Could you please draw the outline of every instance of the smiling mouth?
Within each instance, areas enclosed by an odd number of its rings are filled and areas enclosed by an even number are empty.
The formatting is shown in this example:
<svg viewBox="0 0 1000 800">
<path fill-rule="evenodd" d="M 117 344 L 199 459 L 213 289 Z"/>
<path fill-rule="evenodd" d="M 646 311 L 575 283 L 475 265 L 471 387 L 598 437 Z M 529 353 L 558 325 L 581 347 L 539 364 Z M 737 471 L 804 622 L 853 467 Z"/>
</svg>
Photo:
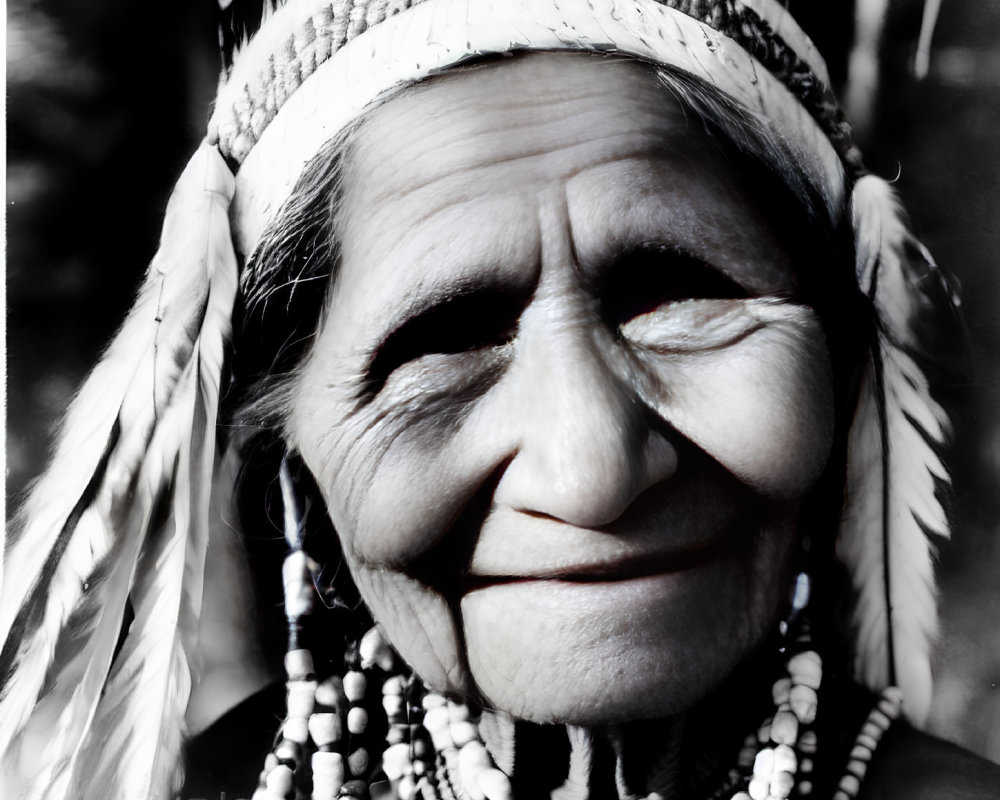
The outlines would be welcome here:
<svg viewBox="0 0 1000 800">
<path fill-rule="evenodd" d="M 583 563 L 560 568 L 556 570 L 514 575 L 469 573 L 465 575 L 462 585 L 463 594 L 494 586 L 541 581 L 577 583 L 606 583 L 630 580 L 684 571 L 724 558 L 734 551 L 736 543 L 734 537 L 728 536 L 708 544 L 685 551 L 663 554 L 640 554 L 600 563 Z"/>
</svg>

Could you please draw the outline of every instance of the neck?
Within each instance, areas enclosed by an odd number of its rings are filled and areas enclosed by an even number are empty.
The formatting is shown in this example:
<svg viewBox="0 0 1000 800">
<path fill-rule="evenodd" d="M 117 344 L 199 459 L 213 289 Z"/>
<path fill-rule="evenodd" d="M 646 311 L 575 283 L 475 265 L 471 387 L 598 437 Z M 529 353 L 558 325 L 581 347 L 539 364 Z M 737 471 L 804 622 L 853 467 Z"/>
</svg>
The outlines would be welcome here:
<svg viewBox="0 0 1000 800">
<path fill-rule="evenodd" d="M 498 712 L 486 712 L 481 730 L 495 764 L 511 777 L 514 798 L 529 800 L 594 800 L 647 798 L 654 793 L 664 800 L 711 797 L 725 785 L 747 732 L 755 731 L 769 709 L 771 680 L 752 662 L 740 674 L 686 712 L 666 717 L 594 727 L 542 725 L 514 721 Z"/>
</svg>

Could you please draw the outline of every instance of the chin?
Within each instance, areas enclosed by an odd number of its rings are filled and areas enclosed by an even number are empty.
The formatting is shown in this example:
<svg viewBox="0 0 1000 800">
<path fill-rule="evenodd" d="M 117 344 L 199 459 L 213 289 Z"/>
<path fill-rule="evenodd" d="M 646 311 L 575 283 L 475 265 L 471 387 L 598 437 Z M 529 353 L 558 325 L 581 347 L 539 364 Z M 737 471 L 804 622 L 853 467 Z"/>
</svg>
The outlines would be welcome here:
<svg viewBox="0 0 1000 800">
<path fill-rule="evenodd" d="M 773 622 L 779 598 L 774 582 L 756 582 L 743 563 L 723 561 L 688 570 L 619 581 L 525 581 L 491 586 L 468 593 L 462 600 L 461 609 L 470 675 L 483 705 L 527 721 L 591 726 L 670 716 L 686 711 L 720 685 L 765 638 Z"/>
</svg>

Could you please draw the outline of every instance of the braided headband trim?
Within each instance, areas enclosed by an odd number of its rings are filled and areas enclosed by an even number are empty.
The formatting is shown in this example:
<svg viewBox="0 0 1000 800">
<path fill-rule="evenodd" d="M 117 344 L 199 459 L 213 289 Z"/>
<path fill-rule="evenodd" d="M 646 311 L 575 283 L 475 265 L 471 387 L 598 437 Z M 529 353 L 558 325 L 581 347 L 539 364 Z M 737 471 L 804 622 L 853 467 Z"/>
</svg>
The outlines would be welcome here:
<svg viewBox="0 0 1000 800">
<path fill-rule="evenodd" d="M 478 56 L 524 50 L 567 50 L 622 54 L 683 71 L 711 84 L 765 120 L 805 178 L 827 200 L 828 214 L 836 222 L 843 207 L 845 172 L 840 155 L 814 117 L 782 83 L 736 42 L 680 11 L 653 0 L 428 0 L 371 26 L 320 64 L 299 87 L 284 81 L 292 61 L 273 58 L 268 62 L 275 76 L 268 87 L 284 87 L 273 103 L 281 108 L 248 151 L 238 171 L 233 210 L 233 233 L 241 253 L 250 254 L 265 228 L 288 197 L 303 168 L 322 146 L 364 111 L 369 104 L 389 92 Z M 234 123 L 221 124 L 225 87 L 210 131 L 224 151 Z M 281 39 L 265 24 L 263 46 Z M 265 124 L 265 114 L 259 108 L 244 121 Z M 236 65 L 230 80 L 237 78 Z"/>
<path fill-rule="evenodd" d="M 407 9 L 427 0 L 307 0 L 286 4 L 267 18 L 265 28 L 234 56 L 235 62 L 226 75 L 210 128 L 219 138 L 220 152 L 240 164 L 285 101 L 330 56 L 366 30 Z M 850 130 L 830 89 L 826 67 L 816 48 L 784 8 L 769 0 L 657 0 L 662 4 L 694 18 L 737 42 L 793 91 L 817 118 L 835 143 L 843 143 L 842 153 L 849 148 Z"/>
</svg>

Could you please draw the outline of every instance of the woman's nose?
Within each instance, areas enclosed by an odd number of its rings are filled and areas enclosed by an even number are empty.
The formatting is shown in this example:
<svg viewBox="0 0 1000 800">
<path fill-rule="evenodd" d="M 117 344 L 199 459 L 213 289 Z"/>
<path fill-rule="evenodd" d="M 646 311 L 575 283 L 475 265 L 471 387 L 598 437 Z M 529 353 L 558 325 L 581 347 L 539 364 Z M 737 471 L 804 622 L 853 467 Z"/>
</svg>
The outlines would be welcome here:
<svg viewBox="0 0 1000 800">
<path fill-rule="evenodd" d="M 511 374 L 513 417 L 519 434 L 515 453 L 495 491 L 496 502 L 521 511 L 549 516 L 580 527 L 594 528 L 609 524 L 621 516 L 641 492 L 673 475 L 677 466 L 677 451 L 658 429 L 652 413 L 612 366 L 615 344 L 580 322 L 521 339 Z"/>
</svg>

